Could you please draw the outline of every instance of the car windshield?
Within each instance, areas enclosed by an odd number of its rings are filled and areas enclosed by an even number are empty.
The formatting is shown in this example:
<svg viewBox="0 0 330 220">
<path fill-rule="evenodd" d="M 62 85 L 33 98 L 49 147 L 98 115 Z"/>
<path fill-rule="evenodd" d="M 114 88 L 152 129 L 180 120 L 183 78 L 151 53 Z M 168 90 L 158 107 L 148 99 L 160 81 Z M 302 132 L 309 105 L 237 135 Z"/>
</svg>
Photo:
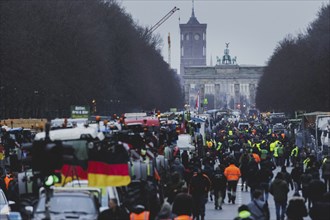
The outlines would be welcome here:
<svg viewBox="0 0 330 220">
<path fill-rule="evenodd" d="M 50 212 L 53 213 L 76 213 L 89 214 L 93 214 L 97 213 L 95 205 L 92 199 L 88 197 L 78 196 L 53 196 L 50 200 Z M 45 197 L 41 197 L 37 207 L 36 212 L 44 212 L 45 210 Z"/>
</svg>

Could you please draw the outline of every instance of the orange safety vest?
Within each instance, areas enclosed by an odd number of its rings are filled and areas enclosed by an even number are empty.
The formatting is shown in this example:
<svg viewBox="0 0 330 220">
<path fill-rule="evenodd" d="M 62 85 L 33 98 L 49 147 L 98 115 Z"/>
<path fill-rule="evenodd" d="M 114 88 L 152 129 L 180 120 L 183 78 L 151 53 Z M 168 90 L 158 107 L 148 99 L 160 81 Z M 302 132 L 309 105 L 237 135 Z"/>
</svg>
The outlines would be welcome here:
<svg viewBox="0 0 330 220">
<path fill-rule="evenodd" d="M 239 177 L 240 179 L 241 174 L 240 169 L 233 164 L 231 164 L 225 169 L 224 173 L 225 177 L 226 175 L 227 181 L 238 181 Z"/>
<path fill-rule="evenodd" d="M 256 163 L 260 163 L 261 160 L 259 155 L 255 153 L 252 153 L 252 155 L 254 159 L 256 162 Z"/>
<path fill-rule="evenodd" d="M 174 220 L 193 220 L 190 216 L 186 215 L 182 215 L 175 217 Z"/>
<path fill-rule="evenodd" d="M 6 175 L 4 179 L 6 185 L 6 189 L 8 190 L 10 182 L 14 179 L 10 177 L 9 177 Z"/>
<path fill-rule="evenodd" d="M 131 213 L 130 216 L 130 220 L 149 220 L 150 212 L 148 211 L 144 211 L 139 214 L 135 213 Z"/>
</svg>

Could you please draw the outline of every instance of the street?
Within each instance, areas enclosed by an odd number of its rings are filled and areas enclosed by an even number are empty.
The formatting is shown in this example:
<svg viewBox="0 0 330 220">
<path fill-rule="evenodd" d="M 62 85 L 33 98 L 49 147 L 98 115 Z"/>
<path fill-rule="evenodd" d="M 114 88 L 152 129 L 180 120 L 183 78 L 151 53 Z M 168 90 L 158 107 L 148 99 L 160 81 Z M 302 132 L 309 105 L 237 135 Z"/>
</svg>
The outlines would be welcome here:
<svg viewBox="0 0 330 220">
<path fill-rule="evenodd" d="M 242 205 L 243 204 L 248 204 L 250 201 L 250 191 L 246 192 L 244 188 L 244 190 L 242 193 L 241 189 L 241 183 L 239 182 L 237 189 L 237 197 L 235 203 L 236 204 L 227 204 L 228 200 L 226 196 L 225 202 L 222 207 L 222 210 L 215 210 L 214 207 L 214 201 L 210 201 L 210 198 L 206 206 L 206 220 L 233 220 L 238 214 L 238 207 Z M 270 219 L 272 220 L 276 220 L 275 207 L 273 197 L 270 193 L 268 200 L 269 207 L 270 211 Z M 288 197 L 288 201 L 293 195 L 293 191 L 290 191 Z M 279 170 L 280 172 L 280 170 L 279 166 L 274 172 L 274 177 Z M 290 174 L 292 168 L 288 167 L 287 169 Z M 306 220 L 310 220 L 310 219 L 309 215 L 308 217 L 304 218 Z"/>
</svg>

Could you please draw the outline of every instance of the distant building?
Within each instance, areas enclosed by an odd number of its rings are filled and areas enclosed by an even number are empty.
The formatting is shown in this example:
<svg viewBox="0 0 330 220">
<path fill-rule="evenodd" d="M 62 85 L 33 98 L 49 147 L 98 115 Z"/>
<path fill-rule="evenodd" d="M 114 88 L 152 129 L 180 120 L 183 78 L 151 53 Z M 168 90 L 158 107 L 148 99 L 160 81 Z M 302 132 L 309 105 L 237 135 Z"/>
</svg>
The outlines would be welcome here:
<svg viewBox="0 0 330 220">
<path fill-rule="evenodd" d="M 208 107 L 217 109 L 222 108 L 242 109 L 255 106 L 255 96 L 258 83 L 264 71 L 264 67 L 248 65 L 241 66 L 236 63 L 236 57 L 232 58 L 230 56 L 228 47 L 229 43 L 227 43 L 222 60 L 217 57 L 217 64 L 214 66 L 193 66 L 185 67 L 182 76 L 184 84 L 185 102 L 191 106 L 195 106 L 198 93 L 201 105 L 206 97 L 212 100 L 207 100 Z"/>
<path fill-rule="evenodd" d="M 255 99 L 256 91 L 259 80 L 263 73 L 265 67 L 249 65 L 238 65 L 236 61 L 236 56 L 231 58 L 229 51 L 229 43 L 227 43 L 222 58 L 217 57 L 216 65 L 206 66 L 206 32 L 207 24 L 200 24 L 195 16 L 193 4 L 191 16 L 187 24 L 180 24 L 180 43 L 181 51 L 180 76 L 184 87 L 185 99 L 185 103 L 192 107 L 195 106 L 198 93 L 200 102 L 206 104 L 210 108 L 223 108 L 242 109 L 255 106 Z M 204 100 L 208 98 L 211 100 Z"/>
<path fill-rule="evenodd" d="M 206 32 L 207 24 L 200 24 L 195 16 L 194 9 L 194 5 L 192 8 L 192 13 L 190 18 L 187 24 L 180 24 L 180 52 L 181 50 L 180 59 L 180 74 L 182 74 L 184 70 L 184 67 L 193 66 L 206 66 Z"/>
</svg>

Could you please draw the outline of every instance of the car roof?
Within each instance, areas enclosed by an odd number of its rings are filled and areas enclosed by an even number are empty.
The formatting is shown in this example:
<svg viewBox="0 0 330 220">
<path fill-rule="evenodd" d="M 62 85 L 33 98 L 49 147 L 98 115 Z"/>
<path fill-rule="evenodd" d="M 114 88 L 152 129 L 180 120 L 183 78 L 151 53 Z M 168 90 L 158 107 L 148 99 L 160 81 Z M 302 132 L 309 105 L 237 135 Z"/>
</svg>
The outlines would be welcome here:
<svg viewBox="0 0 330 220">
<path fill-rule="evenodd" d="M 49 132 L 49 136 L 51 140 L 63 140 L 61 141 L 68 140 L 74 140 L 81 139 L 82 136 L 88 136 L 94 139 L 98 138 L 103 141 L 104 137 L 103 133 L 99 132 L 98 132 L 97 128 L 93 127 L 77 127 L 75 128 L 70 128 L 64 129 L 52 130 Z M 45 132 L 41 132 L 37 134 L 36 133 L 35 140 L 44 140 L 45 138 L 46 133 Z"/>
</svg>

